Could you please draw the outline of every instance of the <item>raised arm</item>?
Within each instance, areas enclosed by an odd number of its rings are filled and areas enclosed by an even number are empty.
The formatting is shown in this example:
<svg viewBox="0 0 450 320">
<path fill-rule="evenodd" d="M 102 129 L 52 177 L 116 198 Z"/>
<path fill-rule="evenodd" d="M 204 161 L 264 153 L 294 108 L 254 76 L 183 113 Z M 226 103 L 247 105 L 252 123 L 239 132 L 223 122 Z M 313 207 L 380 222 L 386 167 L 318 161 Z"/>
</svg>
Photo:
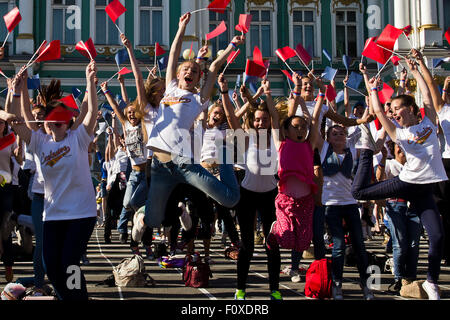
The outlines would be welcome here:
<svg viewBox="0 0 450 320">
<path fill-rule="evenodd" d="M 35 120 L 31 111 L 29 95 L 28 92 L 27 81 L 23 79 L 27 79 L 28 75 L 27 71 L 25 70 L 22 75 L 22 79 L 20 87 L 21 101 L 21 114 L 23 117 L 28 128 L 36 132 L 39 128 L 38 124 L 29 122 Z"/>
<path fill-rule="evenodd" d="M 344 99 L 345 115 L 346 117 L 350 117 L 352 113 L 351 107 L 349 101 L 349 91 L 347 87 L 348 75 L 344 78 L 343 82 L 344 86 L 343 92 L 344 90 Z"/>
<path fill-rule="evenodd" d="M 23 75 L 18 75 L 10 82 L 10 86 L 7 91 L 11 91 L 11 96 L 12 98 L 10 110 L 11 110 L 10 115 L 11 113 L 10 120 L 14 119 L 18 121 L 12 121 L 11 125 L 16 134 L 27 144 L 29 144 L 31 140 L 31 136 L 32 132 L 26 125 L 22 120 L 21 111 L 21 96 L 20 92 L 21 85 L 21 81 L 23 81 Z"/>
<path fill-rule="evenodd" d="M 124 102 L 128 105 L 130 103 L 127 91 L 125 84 L 125 79 L 124 75 L 120 75 L 119 73 L 118 78 L 118 80 L 120 85 L 122 98 Z"/>
<path fill-rule="evenodd" d="M 145 94 L 144 81 L 143 76 L 135 56 L 132 44 L 127 37 L 123 34 L 120 35 L 123 44 L 126 48 L 128 53 L 135 81 L 137 93 L 137 98 L 142 109 L 148 104 L 148 102 Z M 125 94 L 126 98 L 127 96 L 126 92 Z M 122 83 L 121 86 L 122 89 Z M 123 95 L 123 89 L 122 92 Z"/>
<path fill-rule="evenodd" d="M 261 84 L 261 88 L 262 87 L 266 96 L 266 103 L 271 119 L 271 131 L 274 143 L 278 151 L 280 147 L 281 143 L 285 138 L 283 134 L 280 129 L 280 118 L 272 97 L 270 87 L 270 82 L 266 79 L 264 79 Z"/>
<path fill-rule="evenodd" d="M 88 99 L 87 112 L 85 117 L 83 121 L 83 125 L 85 126 L 86 130 L 89 135 L 93 135 L 95 131 L 96 122 L 97 118 L 97 98 L 95 82 L 94 78 L 95 78 L 97 71 L 96 63 L 93 59 L 89 64 L 86 69 L 86 79 L 87 83 Z"/>
<path fill-rule="evenodd" d="M 234 109 L 233 105 L 229 96 L 228 93 L 229 88 L 228 87 L 228 83 L 223 73 L 221 74 L 220 74 L 218 78 L 218 82 L 225 114 L 226 117 L 230 128 L 234 130 L 240 129 L 241 128 L 238 117 L 235 116 Z"/>
<path fill-rule="evenodd" d="M 401 95 L 405 93 L 406 89 L 407 73 L 406 67 L 405 69 L 404 67 L 400 74 L 400 81 L 398 89 L 397 95 Z"/>
<path fill-rule="evenodd" d="M 178 63 L 178 59 L 180 55 L 182 46 L 183 39 L 187 25 L 190 20 L 191 15 L 189 12 L 180 17 L 179 22 L 179 27 L 176 35 L 172 43 L 169 55 L 168 65 L 166 71 L 166 87 L 168 87 L 172 80 L 176 79 L 176 71 Z"/>
<path fill-rule="evenodd" d="M 108 89 L 108 86 L 106 82 L 104 82 L 100 85 L 103 92 L 104 94 L 107 99 L 108 102 L 112 108 L 122 125 L 123 127 L 125 124 L 125 123 L 127 120 L 124 114 L 120 111 L 117 103 L 113 97 L 111 93 Z"/>
<path fill-rule="evenodd" d="M 80 107 L 80 112 L 73 125 L 71 129 L 74 130 L 77 128 L 83 123 L 88 111 L 88 100 L 89 94 L 87 93 L 85 93 L 83 100 Z"/>
<path fill-rule="evenodd" d="M 226 62 L 228 56 L 232 51 L 236 47 L 244 43 L 245 39 L 245 36 L 235 36 L 232 40 L 228 46 L 216 60 L 210 65 L 208 74 L 204 85 L 201 90 L 201 97 L 204 102 L 209 99 L 211 95 L 216 80 L 217 74 L 222 65 Z"/>
<path fill-rule="evenodd" d="M 450 88 L 450 76 L 447 76 L 445 80 L 443 89 L 442 93 L 442 97 L 441 97 L 444 102 L 444 104 L 447 100 L 447 92 L 449 92 Z"/>
<path fill-rule="evenodd" d="M 301 76 L 297 73 L 294 72 L 292 75 L 292 78 L 295 86 L 293 92 L 292 90 L 293 99 L 289 99 L 288 104 L 288 117 L 293 116 L 296 114 L 298 106 L 300 102 L 301 96 L 300 97 L 302 83 Z"/>
<path fill-rule="evenodd" d="M 319 86 L 320 90 L 319 95 L 316 102 L 313 113 L 312 118 L 310 133 L 308 138 L 313 149 L 318 148 L 318 151 L 322 149 L 323 142 L 324 142 L 320 132 L 320 127 L 321 123 L 319 121 L 323 103 L 325 98 L 325 86 Z M 321 81 L 319 78 L 315 81 Z"/>
<path fill-rule="evenodd" d="M 426 116 L 429 118 L 434 125 L 437 125 L 437 115 L 436 110 L 434 106 L 432 95 L 430 88 L 427 84 L 419 71 L 415 62 L 411 59 L 406 61 L 409 67 L 413 76 L 416 80 L 418 86 L 420 90 L 422 97 L 422 101 L 425 111 Z M 439 91 L 436 86 L 437 94 L 434 98 L 439 98 L 440 101 Z M 424 68 L 421 72 L 426 72 L 425 69 L 429 72 L 425 65 L 423 64 Z M 418 53 L 416 50 L 416 55 Z M 443 105 L 442 103 L 441 109 Z M 431 78 L 431 73 L 430 76 Z"/>
</svg>

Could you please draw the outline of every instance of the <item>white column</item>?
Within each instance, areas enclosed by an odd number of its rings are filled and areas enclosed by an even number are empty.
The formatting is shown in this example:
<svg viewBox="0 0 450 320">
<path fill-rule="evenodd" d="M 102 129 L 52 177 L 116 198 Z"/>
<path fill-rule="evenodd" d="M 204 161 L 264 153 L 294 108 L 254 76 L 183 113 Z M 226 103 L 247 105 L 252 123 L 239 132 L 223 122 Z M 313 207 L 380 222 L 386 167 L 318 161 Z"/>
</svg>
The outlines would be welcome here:
<svg viewBox="0 0 450 320">
<path fill-rule="evenodd" d="M 19 34 L 16 40 L 16 53 L 20 55 L 23 54 L 34 54 L 34 46 L 33 23 L 33 5 L 30 5 L 30 1 L 24 0 L 19 0 L 19 7 L 22 19 L 18 26 L 19 30 Z"/>
<path fill-rule="evenodd" d="M 410 0 L 394 0 L 394 27 L 401 29 L 411 24 L 410 13 Z M 408 42 L 403 35 L 398 40 L 395 49 L 400 50 L 407 50 L 411 47 Z"/>
<path fill-rule="evenodd" d="M 421 18 L 421 25 L 424 26 L 437 26 L 437 5 L 436 1 L 430 0 L 421 0 L 420 2 Z"/>
<path fill-rule="evenodd" d="M 438 26 L 437 11 L 437 2 L 434 0 L 420 0 L 420 4 L 418 10 L 420 14 L 420 47 L 435 47 L 442 44 L 442 29 Z"/>
</svg>

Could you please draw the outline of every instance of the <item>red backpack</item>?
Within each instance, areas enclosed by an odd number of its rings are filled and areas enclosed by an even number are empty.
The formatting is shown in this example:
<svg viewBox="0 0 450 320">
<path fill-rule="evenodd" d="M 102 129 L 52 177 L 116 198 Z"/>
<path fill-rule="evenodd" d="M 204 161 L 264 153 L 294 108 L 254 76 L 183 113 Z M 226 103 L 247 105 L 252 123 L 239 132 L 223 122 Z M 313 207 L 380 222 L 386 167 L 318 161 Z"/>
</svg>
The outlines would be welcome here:
<svg viewBox="0 0 450 320">
<path fill-rule="evenodd" d="M 331 298 L 332 279 L 331 274 L 331 259 L 324 258 L 319 260 L 314 260 L 309 267 L 306 273 L 305 290 L 305 295 L 309 297 L 321 299 Z"/>
</svg>

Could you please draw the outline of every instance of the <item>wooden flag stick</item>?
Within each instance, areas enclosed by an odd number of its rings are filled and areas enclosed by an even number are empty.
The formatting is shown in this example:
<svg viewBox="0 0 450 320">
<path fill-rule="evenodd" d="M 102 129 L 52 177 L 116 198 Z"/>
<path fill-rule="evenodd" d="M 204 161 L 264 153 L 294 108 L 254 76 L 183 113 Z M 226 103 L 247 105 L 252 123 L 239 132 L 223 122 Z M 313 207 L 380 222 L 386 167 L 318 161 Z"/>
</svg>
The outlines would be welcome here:
<svg viewBox="0 0 450 320">
<path fill-rule="evenodd" d="M 408 59 L 406 57 L 395 52 L 384 47 L 377 44 L 376 44 L 377 46 L 387 51 L 392 53 L 393 54 L 398 56 L 406 60 Z"/>
<path fill-rule="evenodd" d="M 10 33 L 9 31 L 5 39 L 1 48 L 5 48 L 4 47 L 10 35 Z"/>
<path fill-rule="evenodd" d="M 114 24 L 118 30 L 119 32 L 119 34 L 123 34 L 123 33 L 120 29 L 118 25 L 115 23 Z"/>
<path fill-rule="evenodd" d="M 222 72 L 222 73 L 226 73 L 225 72 L 228 67 L 230 63 L 227 63 L 227 64 L 223 71 Z M 238 53 L 238 51 L 235 51 L 233 55 L 233 58 L 231 60 L 232 62 L 234 58 Z"/>
<path fill-rule="evenodd" d="M 360 94 L 361 95 L 366 97 L 366 95 L 360 91 L 346 85 L 344 86 Z"/>
<path fill-rule="evenodd" d="M 292 70 L 292 69 L 285 60 L 282 60 L 292 73 L 296 72 Z"/>
<path fill-rule="evenodd" d="M 393 55 L 392 54 L 388 61 L 386 61 L 386 62 L 383 66 L 378 72 L 375 77 L 376 78 L 380 75 L 383 69 L 389 64 L 390 60 L 391 59 Z"/>
<path fill-rule="evenodd" d="M 0 70 L 0 75 L 1 75 L 7 79 L 10 79 L 1 71 Z"/>
<path fill-rule="evenodd" d="M 404 37 L 405 36 L 409 43 L 411 47 L 412 50 L 414 47 L 411 41 L 404 31 L 403 32 Z"/>
<path fill-rule="evenodd" d="M 41 51 L 40 50 L 46 41 L 44 40 L 41 44 L 39 48 L 37 50 L 33 55 L 29 61 L 28 62 L 26 66 L 26 68 L 28 68 L 34 63 L 33 59 L 35 58 L 36 54 L 37 54 Z"/>
</svg>

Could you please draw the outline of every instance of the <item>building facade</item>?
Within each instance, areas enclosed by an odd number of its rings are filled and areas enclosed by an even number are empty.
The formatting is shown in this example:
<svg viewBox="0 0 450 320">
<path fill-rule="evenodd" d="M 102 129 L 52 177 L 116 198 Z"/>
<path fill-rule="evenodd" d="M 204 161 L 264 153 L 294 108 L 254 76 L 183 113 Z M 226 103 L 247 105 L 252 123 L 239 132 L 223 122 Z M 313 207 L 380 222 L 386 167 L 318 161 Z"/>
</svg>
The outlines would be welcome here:
<svg viewBox="0 0 450 320">
<path fill-rule="evenodd" d="M 184 38 L 183 51 L 192 45 L 195 51 L 205 43 L 205 34 L 216 27 L 224 19 L 229 30 L 209 42 L 213 59 L 219 49 L 224 49 L 235 34 L 239 34 L 234 28 L 241 13 L 253 14 L 252 24 L 241 53 L 233 64 L 228 67 L 226 74 L 231 86 L 244 71 L 246 58 L 251 57 L 255 44 L 261 49 L 263 57 L 271 60 L 269 75 L 274 96 L 288 96 L 289 86 L 280 69 L 286 68 L 274 53 L 276 49 L 287 45 L 294 47 L 300 42 L 313 56 L 314 69 L 319 73 L 330 64 L 321 51 L 325 49 L 332 55 L 332 66 L 339 70 L 336 78 L 338 89 L 346 72 L 342 63 L 342 54 L 352 57 L 351 70 L 357 70 L 366 39 L 380 34 L 387 23 L 399 28 L 411 25 L 413 29 L 411 40 L 415 48 L 422 48 L 429 66 L 433 58 L 449 56 L 449 45 L 442 35 L 450 25 L 450 1 L 445 0 L 232 0 L 227 11 L 223 14 L 206 11 L 193 14 Z M 8 40 L 5 47 L 5 58 L 0 61 L 0 67 L 7 76 L 11 76 L 25 64 L 43 41 L 61 40 L 61 60 L 35 64 L 29 71 L 30 75 L 39 74 L 42 85 L 54 78 L 61 79 L 65 91 L 69 93 L 72 87 L 85 88 L 85 68 L 88 60 L 75 50 L 75 44 L 81 40 L 93 39 L 97 52 L 98 76 L 101 82 L 109 78 L 119 70 L 114 59 L 115 53 L 122 48 L 118 31 L 106 14 L 105 7 L 112 0 L 0 0 L 0 12 L 2 16 L 15 7 L 19 7 L 23 19 Z M 177 31 L 179 18 L 183 13 L 206 7 L 211 1 L 203 0 L 120 0 L 127 10 L 117 21 L 119 27 L 132 42 L 145 77 L 148 71 L 145 66 L 152 67 L 154 62 L 154 44 L 158 41 L 167 51 Z M 433 71 L 440 85 L 449 73 L 449 65 L 445 65 Z M 396 85 L 393 67 L 389 66 L 382 73 L 385 81 Z M 402 35 L 397 44 L 399 52 L 408 53 L 411 44 Z M 306 71 L 297 58 L 293 58 L 288 62 L 293 70 Z M 135 97 L 134 79 L 130 75 L 126 81 L 130 97 Z M 0 21 L 0 39 L 5 39 L 7 32 L 5 25 Z M 119 93 L 118 80 L 111 80 L 110 87 L 113 92 Z M 3 77 L 0 81 L 1 90 L 7 86 Z M 376 72 L 377 65 L 369 64 L 371 71 Z"/>
</svg>

